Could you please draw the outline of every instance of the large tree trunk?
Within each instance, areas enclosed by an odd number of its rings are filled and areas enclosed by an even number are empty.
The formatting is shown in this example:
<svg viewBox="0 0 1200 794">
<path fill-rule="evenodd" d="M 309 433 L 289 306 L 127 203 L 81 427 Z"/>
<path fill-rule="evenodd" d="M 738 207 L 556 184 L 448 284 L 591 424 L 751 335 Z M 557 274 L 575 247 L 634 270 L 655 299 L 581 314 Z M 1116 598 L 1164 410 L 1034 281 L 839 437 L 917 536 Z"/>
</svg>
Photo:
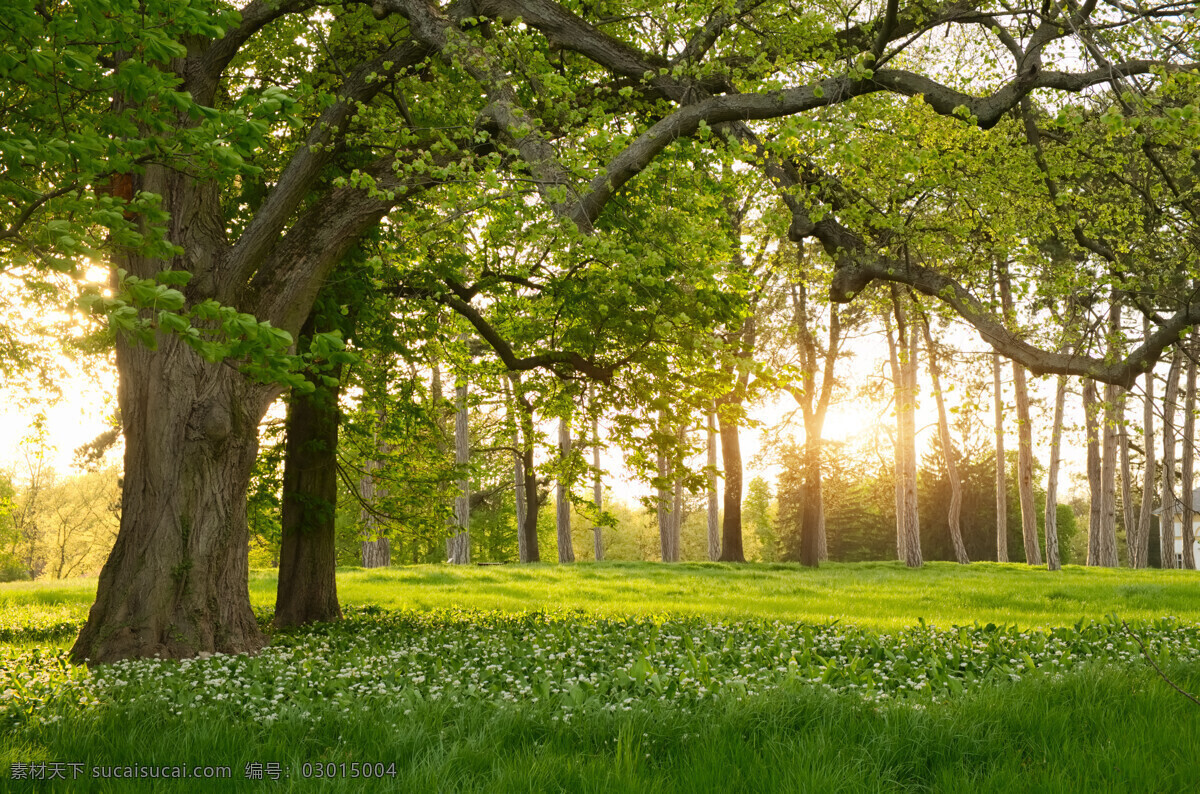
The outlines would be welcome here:
<svg viewBox="0 0 1200 794">
<path fill-rule="evenodd" d="M 1197 567 L 1194 552 L 1194 496 L 1193 467 L 1195 455 L 1195 417 L 1197 376 L 1196 351 L 1194 343 L 1188 354 L 1185 381 L 1183 439 L 1181 450 L 1182 459 L 1180 492 L 1182 523 L 1182 568 L 1192 570 Z"/>
<path fill-rule="evenodd" d="M 275 390 L 250 382 L 230 366 L 208 363 L 177 339 L 159 334 L 155 351 L 117 336 L 118 393 L 125 443 L 121 522 L 115 545 L 100 574 L 96 600 L 70 655 L 75 661 L 108 662 L 126 658 L 152 657 L 183 658 L 202 652 L 238 653 L 257 650 L 265 643 L 250 606 L 248 590 L 248 538 L 245 497 L 257 452 L 257 428 Z"/>
<path fill-rule="evenodd" d="M 1089 486 L 1089 525 L 1087 563 L 1090 566 L 1099 565 L 1101 525 L 1103 520 L 1102 471 L 1100 446 L 1101 442 L 1100 437 L 1101 432 L 1099 416 L 1100 407 L 1095 382 L 1085 378 L 1082 393 L 1082 397 L 1085 420 L 1087 468 L 1087 475 Z"/>
<path fill-rule="evenodd" d="M 1052 428 L 1049 468 L 1047 476 L 1045 526 L 1047 566 L 1050 571 L 1061 571 L 1061 559 L 1057 527 L 1057 493 L 1063 418 L 1066 389 L 1066 378 L 1061 375 L 1057 377 L 1055 398 L 1054 417 Z"/>
<path fill-rule="evenodd" d="M 923 316 L 921 324 L 926 344 L 928 359 L 928 367 L 932 382 L 938 413 L 939 436 L 942 448 L 950 490 L 950 501 L 948 511 L 948 523 L 952 544 L 957 562 L 961 564 L 968 564 L 969 560 L 962 537 L 961 522 L 962 487 L 957 464 L 957 454 L 952 442 L 949 423 L 940 380 L 940 369 L 937 359 L 936 351 L 927 316 Z"/>
<path fill-rule="evenodd" d="M 575 559 L 571 532 L 570 503 L 569 494 L 571 485 L 567 480 L 565 472 L 571 452 L 572 443 L 569 420 L 560 418 L 559 431 L 560 472 L 557 482 L 556 505 L 557 510 L 556 517 L 558 556 L 560 563 L 573 563 Z"/>
<path fill-rule="evenodd" d="M 1179 374 L 1182 364 L 1182 349 L 1177 345 L 1173 353 L 1171 364 L 1168 372 L 1164 398 L 1162 497 L 1160 515 L 1160 564 L 1162 568 L 1172 569 L 1177 567 L 1175 551 L 1174 519 L 1180 510 L 1175 487 L 1175 449 L 1176 445 L 1175 416 L 1177 402 Z"/>
<path fill-rule="evenodd" d="M 335 528 L 337 493 L 338 386 L 330 386 L 310 376 L 315 391 L 307 394 L 293 390 L 287 417 L 282 509 L 282 538 L 274 623 L 278 628 L 341 619 L 336 588 L 336 535 Z M 313 328 L 311 319 L 302 333 L 301 344 L 312 337 Z"/>
<path fill-rule="evenodd" d="M 1144 472 L 1141 504 L 1136 529 L 1132 534 L 1127 529 L 1127 541 L 1130 566 L 1134 568 L 1144 568 L 1148 566 L 1148 541 L 1153 511 L 1153 501 L 1155 482 L 1156 459 L 1154 437 L 1154 375 L 1152 370 L 1145 373 L 1145 380 L 1143 408 Z M 1149 334 L 1149 318 L 1143 320 L 1143 330 L 1145 335 Z"/>
<path fill-rule="evenodd" d="M 708 557 L 711 562 L 719 559 L 721 554 L 717 484 L 716 415 L 714 404 L 707 415 L 707 464 L 708 468 L 707 515 Z"/>
<path fill-rule="evenodd" d="M 466 473 L 470 458 L 468 409 L 467 405 L 468 387 L 465 377 L 461 377 L 456 387 L 455 456 L 455 462 L 461 473 L 455 500 L 454 519 L 456 531 L 454 535 L 447 539 L 447 559 L 452 564 L 467 564 L 470 560 L 470 478 Z"/>
</svg>

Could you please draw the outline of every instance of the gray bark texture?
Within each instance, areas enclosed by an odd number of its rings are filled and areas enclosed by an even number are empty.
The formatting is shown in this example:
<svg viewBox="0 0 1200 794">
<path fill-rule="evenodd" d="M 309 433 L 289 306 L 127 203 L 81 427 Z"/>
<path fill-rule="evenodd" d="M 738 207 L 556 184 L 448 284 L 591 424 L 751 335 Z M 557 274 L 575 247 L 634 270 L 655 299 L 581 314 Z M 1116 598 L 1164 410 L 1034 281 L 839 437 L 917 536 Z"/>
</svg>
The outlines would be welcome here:
<svg viewBox="0 0 1200 794">
<path fill-rule="evenodd" d="M 1099 565 L 1100 539 L 1103 514 L 1101 446 L 1100 407 L 1095 381 L 1088 379 L 1083 383 L 1082 398 L 1085 417 L 1086 449 L 1087 460 L 1086 465 L 1089 488 L 1089 513 L 1087 566 Z"/>
<path fill-rule="evenodd" d="M 1066 376 L 1058 375 L 1055 394 L 1054 417 L 1051 432 L 1050 461 L 1047 476 L 1045 526 L 1047 566 L 1050 571 L 1061 571 L 1061 558 L 1057 526 L 1057 490 L 1060 465 L 1062 429 L 1066 389 Z"/>
<path fill-rule="evenodd" d="M 707 508 L 707 519 L 708 557 L 710 561 L 717 561 L 721 554 L 718 498 L 717 483 L 718 477 L 717 470 L 716 417 L 714 405 L 707 415 L 707 441 L 706 445 L 708 473 Z"/>
<path fill-rule="evenodd" d="M 564 473 L 560 473 L 557 483 L 556 502 L 556 521 L 558 556 L 560 563 L 575 563 L 571 530 L 570 484 Z M 572 450 L 572 441 L 569 419 L 559 419 L 559 450 L 561 471 L 565 471 Z"/>
<path fill-rule="evenodd" d="M 1007 531 L 1007 492 L 1006 463 L 1004 439 L 1004 401 L 1002 387 L 1000 355 L 993 352 L 992 357 L 993 373 L 996 471 L 996 492 L 995 497 L 997 562 L 1009 562 Z"/>
<path fill-rule="evenodd" d="M 1196 567 L 1196 563 L 1193 545 L 1194 539 L 1193 477 L 1195 453 L 1195 421 L 1197 374 L 1196 351 L 1194 344 L 1187 357 L 1185 381 L 1183 435 L 1180 455 L 1182 456 L 1180 494 L 1182 525 L 1182 568 L 1193 571 Z M 1193 333 L 1192 340 L 1196 338 Z"/>
<path fill-rule="evenodd" d="M 927 364 L 932 382 L 938 413 L 939 438 L 941 443 L 950 490 L 950 501 L 948 509 L 948 527 L 957 562 L 961 564 L 969 564 L 969 559 L 962 536 L 961 523 L 962 487 L 958 471 L 957 454 L 952 441 L 947 413 L 941 385 L 940 372 L 935 346 L 927 316 L 923 316 L 921 324 L 927 348 Z"/>
<path fill-rule="evenodd" d="M 1135 531 L 1132 536 L 1127 536 L 1129 561 L 1132 568 L 1148 568 L 1148 543 L 1152 518 L 1156 476 L 1156 465 L 1154 419 L 1154 372 L 1147 372 L 1145 378 L 1143 408 L 1144 467 L 1140 510 Z M 1144 322 L 1145 328 L 1149 322 L 1147 318 Z"/>
<path fill-rule="evenodd" d="M 1173 353 L 1165 387 L 1163 429 L 1163 450 L 1162 494 L 1160 518 L 1160 564 L 1162 568 L 1172 569 L 1177 567 L 1174 549 L 1174 517 L 1179 509 L 1175 483 L 1176 469 L 1175 463 L 1177 438 L 1175 427 L 1175 415 L 1177 407 L 1178 384 L 1183 355 L 1180 348 L 1176 347 Z"/>
<path fill-rule="evenodd" d="M 599 427 L 599 416 L 594 414 L 592 424 L 593 460 L 594 478 L 593 483 L 593 502 L 598 516 L 603 507 L 603 486 L 600 466 L 601 462 Z M 594 541 L 594 559 L 601 562 L 604 558 L 604 549 L 601 525 L 597 525 L 593 527 Z"/>
<path fill-rule="evenodd" d="M 470 539 L 469 535 L 470 515 L 470 477 L 463 476 L 459 479 L 454 508 L 454 523 L 456 531 L 447 541 L 447 559 L 452 564 L 468 564 L 470 560 Z M 455 457 L 456 466 L 465 471 L 470 462 L 468 398 L 468 385 L 464 376 L 456 386 Z"/>
</svg>

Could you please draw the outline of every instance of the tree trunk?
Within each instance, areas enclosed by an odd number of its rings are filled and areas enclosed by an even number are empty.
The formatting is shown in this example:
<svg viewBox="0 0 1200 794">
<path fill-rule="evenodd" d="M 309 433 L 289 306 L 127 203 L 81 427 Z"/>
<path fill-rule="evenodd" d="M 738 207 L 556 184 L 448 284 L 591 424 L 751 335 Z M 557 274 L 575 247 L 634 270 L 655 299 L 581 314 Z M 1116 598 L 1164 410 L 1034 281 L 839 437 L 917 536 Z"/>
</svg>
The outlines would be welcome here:
<svg viewBox="0 0 1200 794">
<path fill-rule="evenodd" d="M 1032 432 L 1025 367 L 1013 360 L 1014 394 L 1018 420 L 1018 492 L 1022 521 L 1023 543 L 1027 564 L 1041 565 L 1042 561 L 1037 532 L 1033 477 L 1034 463 L 1032 445 Z M 998 263 L 998 280 L 1003 311 L 1007 319 L 1015 326 L 1016 315 L 1011 293 L 1010 279 L 1006 264 Z"/>
<path fill-rule="evenodd" d="M 593 499 L 596 512 L 598 517 L 603 507 L 603 488 L 600 465 L 601 461 L 598 413 L 592 419 L 593 459 L 594 478 L 593 483 Z M 594 561 L 602 561 L 604 557 L 604 550 L 602 542 L 602 527 L 598 524 L 593 527 L 594 541 Z"/>
<path fill-rule="evenodd" d="M 1195 421 L 1197 370 L 1195 345 L 1191 347 L 1187 360 L 1185 383 L 1183 435 L 1181 449 L 1182 461 L 1180 494 L 1182 522 L 1182 568 L 1195 571 L 1196 565 L 1193 545 L 1194 541 L 1194 518 L 1195 512 L 1193 472 L 1195 453 Z M 1193 331 L 1193 341 L 1197 337 Z"/>
<path fill-rule="evenodd" d="M 1121 403 L 1118 388 L 1106 383 L 1104 391 L 1104 424 L 1101 437 L 1103 441 L 1101 464 L 1101 521 L 1098 534 L 1097 565 L 1108 567 L 1116 567 L 1119 563 L 1117 555 L 1116 530 L 1116 474 L 1118 450 L 1118 423 L 1124 419 L 1117 415 L 1117 406 Z"/>
<path fill-rule="evenodd" d="M 996 468 L 996 493 L 995 497 L 997 562 L 1009 562 L 1007 536 L 1007 498 L 1006 461 L 1004 445 L 1004 404 L 1002 388 L 1000 355 L 994 352 L 992 356 L 994 396 L 995 442 Z"/>
<path fill-rule="evenodd" d="M 1050 451 L 1049 470 L 1047 476 L 1045 526 L 1047 566 L 1050 571 L 1061 571 L 1061 559 L 1057 528 L 1057 490 L 1060 459 L 1062 428 L 1066 388 L 1066 377 L 1059 375 L 1057 379 Z"/>
<path fill-rule="evenodd" d="M 1136 534 L 1135 510 L 1132 498 L 1131 478 L 1130 447 L 1126 422 L 1122 420 L 1118 427 L 1118 440 L 1120 476 L 1123 519 L 1127 549 L 1131 544 Z M 1124 395 L 1121 396 L 1122 407 L 1119 412 L 1124 417 Z M 1129 565 L 1132 567 L 1132 557 Z"/>
<path fill-rule="evenodd" d="M 74 661 L 109 662 L 121 659 L 153 657 L 184 658 L 203 652 L 239 653 L 256 651 L 265 643 L 252 611 L 248 591 L 248 537 L 245 496 L 257 453 L 258 425 L 276 390 L 252 383 L 230 366 L 208 363 L 175 337 L 158 334 L 156 351 L 131 342 L 119 334 L 115 345 L 120 378 L 118 392 L 125 444 L 121 521 L 116 543 L 100 574 L 96 600 L 70 654 Z"/>
<path fill-rule="evenodd" d="M 447 559 L 452 564 L 468 564 L 470 560 L 470 539 L 469 534 L 470 514 L 470 478 L 466 473 L 470 460 L 468 409 L 467 405 L 468 385 L 464 376 L 456 386 L 455 457 L 455 464 L 461 471 L 455 503 L 454 517 L 456 532 L 447 542 Z"/>
<path fill-rule="evenodd" d="M 948 525 L 956 560 L 959 564 L 968 564 L 969 560 L 962 537 L 961 524 L 962 486 L 958 471 L 957 454 L 952 442 L 949 423 L 940 380 L 940 368 L 937 360 L 936 351 L 927 316 L 923 316 L 921 324 L 926 344 L 929 370 L 933 387 L 938 413 L 939 434 L 950 488 L 950 500 L 948 512 Z"/>
<path fill-rule="evenodd" d="M 529 553 L 525 527 L 527 507 L 526 502 L 524 466 L 524 451 L 521 445 L 521 435 L 519 431 L 519 419 L 511 416 L 515 411 L 510 400 L 509 409 L 513 424 L 512 433 L 512 442 L 514 450 L 513 467 L 517 541 L 518 545 L 518 560 L 522 563 L 529 562 Z"/>
<path fill-rule="evenodd" d="M 573 563 L 575 558 L 571 533 L 570 501 L 569 496 L 570 484 L 565 473 L 571 453 L 572 441 L 569 420 L 560 419 L 559 428 L 560 473 L 557 481 L 556 504 L 557 509 L 556 520 L 558 555 L 559 563 Z"/>
<path fill-rule="evenodd" d="M 719 559 L 721 554 L 717 484 L 716 416 L 715 403 L 707 416 L 707 459 L 708 473 L 707 512 L 708 556 L 710 561 L 715 561 Z"/>
<path fill-rule="evenodd" d="M 339 386 L 330 386 L 310 376 L 315 390 L 308 395 L 293 389 L 286 425 L 285 459 L 282 507 L 282 537 L 274 623 L 278 628 L 341 619 L 336 588 L 336 533 L 338 410 Z M 311 317 L 301 335 L 301 345 L 312 338 L 313 325 Z M 330 375 L 340 379 L 340 371 Z"/>
<path fill-rule="evenodd" d="M 738 423 L 734 415 L 726 411 L 718 411 L 719 428 L 725 484 L 724 488 L 721 554 L 720 561 L 745 562 L 742 539 L 742 519 L 741 515 L 743 479 Z"/>
<path fill-rule="evenodd" d="M 672 555 L 672 561 L 677 562 L 681 560 L 681 536 L 684 504 L 683 499 L 683 482 L 677 471 L 674 475 L 672 508 L 670 520 Z M 681 455 L 686 441 L 686 427 L 681 419 L 677 435 L 678 447 Z"/>
<path fill-rule="evenodd" d="M 1089 485 L 1089 524 L 1087 565 L 1092 566 L 1099 565 L 1101 525 L 1103 520 L 1102 469 L 1100 448 L 1099 403 L 1095 382 L 1085 378 L 1082 393 L 1085 422 L 1087 458 L 1087 474 Z"/>
<path fill-rule="evenodd" d="M 911 326 L 898 287 L 892 289 L 892 304 L 896 322 L 896 342 L 892 344 L 889 332 L 889 341 L 893 371 L 897 419 L 896 462 L 896 520 L 898 557 L 910 567 L 920 567 L 923 563 L 920 544 L 919 521 L 916 486 L 915 412 L 918 348 L 917 334 Z"/>
<path fill-rule="evenodd" d="M 369 459 L 364 466 L 364 471 L 359 481 L 359 496 L 364 506 L 360 509 L 360 522 L 363 527 L 363 539 L 361 545 L 361 559 L 364 568 L 372 568 L 387 567 L 390 563 L 391 552 L 389 539 L 379 534 L 379 523 L 377 515 L 373 510 L 378 500 L 386 495 L 386 490 L 377 486 L 374 472 L 378 471 L 381 465 L 379 459 Z M 386 419 L 386 413 L 380 409 L 376 414 L 377 429 L 376 438 Z M 386 443 L 376 440 L 376 449 L 381 453 L 386 452 Z"/>
<path fill-rule="evenodd" d="M 1182 364 L 1182 349 L 1177 345 L 1173 353 L 1171 364 L 1168 372 L 1164 398 L 1163 445 L 1164 451 L 1162 481 L 1163 493 L 1160 514 L 1160 564 L 1162 568 L 1172 569 L 1178 567 L 1175 555 L 1174 519 L 1179 511 L 1179 504 L 1175 488 L 1175 448 L 1176 444 L 1175 417 L 1177 401 L 1179 372 Z"/>
<path fill-rule="evenodd" d="M 1156 459 L 1154 437 L 1154 375 L 1152 370 L 1146 373 L 1145 378 L 1143 409 L 1144 471 L 1142 498 L 1136 530 L 1131 536 L 1127 529 L 1127 541 L 1130 566 L 1134 568 L 1144 568 L 1148 566 L 1148 541 L 1152 517 L 1155 482 Z M 1149 336 L 1149 319 L 1144 317 L 1143 324 L 1144 335 Z"/>
<path fill-rule="evenodd" d="M 668 483 L 673 484 L 673 468 L 670 464 L 665 449 L 660 448 L 657 459 L 657 477 L 659 484 L 657 490 L 656 510 L 660 536 L 660 559 L 664 562 L 675 562 L 679 561 L 675 516 L 673 501 L 673 487 L 669 488 Z M 665 444 L 666 432 L 665 418 L 660 412 L 658 430 L 661 444 Z"/>
</svg>

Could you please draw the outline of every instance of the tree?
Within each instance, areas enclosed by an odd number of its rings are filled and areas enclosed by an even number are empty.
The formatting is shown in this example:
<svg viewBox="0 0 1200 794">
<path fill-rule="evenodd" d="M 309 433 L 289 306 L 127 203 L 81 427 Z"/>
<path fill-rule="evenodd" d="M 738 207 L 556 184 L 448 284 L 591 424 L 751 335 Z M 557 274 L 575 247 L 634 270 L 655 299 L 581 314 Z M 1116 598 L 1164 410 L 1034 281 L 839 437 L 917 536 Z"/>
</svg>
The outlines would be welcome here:
<svg viewBox="0 0 1200 794">
<path fill-rule="evenodd" d="M 23 45 L 5 48 L 5 78 L 26 86 L 25 100 L 5 122 L 7 140 L 32 142 L 34 153 L 11 158 L 0 213 L 0 254 L 60 267 L 74 257 L 107 251 L 120 277 L 115 295 L 94 302 L 120 331 L 116 344 L 126 448 L 122 526 L 73 658 L 103 661 L 132 656 L 187 656 L 203 650 L 252 651 L 264 642 L 249 606 L 245 491 L 256 456 L 258 423 L 281 389 L 304 382 L 290 348 L 331 270 L 358 239 L 392 213 L 392 231 L 425 195 L 455 201 L 453 186 L 503 181 L 532 186 L 573 247 L 613 241 L 607 208 L 671 166 L 661 155 L 683 137 L 729 141 L 794 188 L 803 184 L 798 169 L 775 155 L 763 160 L 750 121 L 818 112 L 872 94 L 918 96 L 934 112 L 992 127 L 1025 96 L 1038 89 L 1077 91 L 1119 76 L 1147 73 L 1155 63 L 1130 57 L 1078 75 L 1057 70 L 1041 56 L 1055 43 L 1118 26 L 1136 40 L 1138 21 L 1152 18 L 1157 36 L 1176 36 L 1174 20 L 1154 19 L 1159 9 L 1110 9 L 1115 19 L 1094 19 L 1093 5 L 1005 17 L 1040 20 L 1031 30 L 960 12 L 958 8 L 890 5 L 877 17 L 818 24 L 775 3 L 720 10 L 682 5 L 668 16 L 675 52 L 660 53 L 635 12 L 613 23 L 597 8 L 570 9 L 548 0 L 438 6 L 415 0 L 383 0 L 316 11 L 310 0 L 253 0 L 238 11 L 215 0 L 151 1 L 127 9 L 77 0 L 53 5 L 20 4 L 9 18 Z M 969 95 L 901 57 L 910 40 L 968 26 L 1011 51 L 1017 77 L 990 79 L 982 97 Z M 846 297 L 889 266 L 831 216 L 817 221 L 807 202 L 789 192 L 795 234 L 816 236 L 840 259 L 834 294 Z M 1125 380 L 1140 370 L 1161 338 L 1122 365 L 1052 359 L 1048 365 Z M 920 290 L 939 295 L 947 285 L 901 268 Z M 959 292 L 952 299 L 975 322 L 988 323 Z M 746 66 L 738 55 L 779 52 Z M 1017 344 L 1035 372 L 1045 363 Z M 1194 322 L 1190 308 L 1177 313 L 1179 328 Z M 1162 325 L 1167 345 L 1178 327 Z"/>
<path fill-rule="evenodd" d="M 950 501 L 948 511 L 948 527 L 957 562 L 968 565 L 969 559 L 962 537 L 961 522 L 962 487 L 958 472 L 957 455 L 952 442 L 940 377 L 936 348 L 930 327 L 928 315 L 922 312 L 920 319 L 927 350 L 928 366 L 932 382 L 938 413 L 939 438 L 948 481 L 950 489 Z"/>
</svg>

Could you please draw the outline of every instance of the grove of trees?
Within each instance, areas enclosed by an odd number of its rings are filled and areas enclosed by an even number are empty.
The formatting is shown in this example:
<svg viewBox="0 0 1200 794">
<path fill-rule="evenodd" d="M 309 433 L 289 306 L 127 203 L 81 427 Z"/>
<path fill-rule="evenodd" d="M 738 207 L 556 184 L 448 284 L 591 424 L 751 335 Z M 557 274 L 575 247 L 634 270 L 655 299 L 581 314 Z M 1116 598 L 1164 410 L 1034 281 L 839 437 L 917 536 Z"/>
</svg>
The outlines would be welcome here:
<svg viewBox="0 0 1200 794">
<path fill-rule="evenodd" d="M 1030 377 L 1063 375 L 1047 427 L 1059 428 L 1068 396 L 1084 417 L 1089 495 L 1085 562 L 1148 564 L 1153 501 L 1184 512 L 1184 565 L 1191 555 L 1200 181 L 1200 36 L 1193 2 L 816 2 L 728 0 L 686 4 L 553 0 L 253 0 L 243 5 L 217 0 L 18 0 L 0 25 L 0 256 L 16 290 L 45 291 L 46 274 L 108 264 L 112 278 L 82 296 L 116 361 L 123 456 L 118 535 L 99 576 L 97 600 L 71 654 L 79 661 L 255 650 L 264 643 L 248 597 L 251 538 L 279 562 L 278 625 L 336 618 L 339 543 L 377 560 L 554 559 L 612 556 L 617 517 L 601 505 L 595 447 L 619 448 L 651 489 L 661 559 L 849 559 L 894 555 L 914 567 L 928 559 L 1075 562 L 1074 512 L 1057 508 L 1057 455 L 1036 466 Z M 759 404 L 787 396 L 800 413 L 804 445 L 775 451 L 783 463 L 775 520 L 765 487 L 744 488 L 741 442 Z M 821 441 L 830 403 L 870 397 L 895 414 L 887 458 L 869 467 Z M 972 399 L 938 411 L 938 444 L 922 458 L 916 417 L 926 377 L 938 399 L 954 383 Z M 865 392 L 852 393 L 846 369 L 868 339 L 884 365 Z M 721 500 L 701 463 L 720 448 Z M 995 352 L 962 349 L 968 327 Z M 8 368 L 23 366 L 15 343 L 0 350 Z M 1013 466 L 1003 444 L 1007 422 L 1017 437 Z M 996 422 L 977 424 L 995 391 Z M 281 397 L 287 417 L 263 421 Z"/>
</svg>

